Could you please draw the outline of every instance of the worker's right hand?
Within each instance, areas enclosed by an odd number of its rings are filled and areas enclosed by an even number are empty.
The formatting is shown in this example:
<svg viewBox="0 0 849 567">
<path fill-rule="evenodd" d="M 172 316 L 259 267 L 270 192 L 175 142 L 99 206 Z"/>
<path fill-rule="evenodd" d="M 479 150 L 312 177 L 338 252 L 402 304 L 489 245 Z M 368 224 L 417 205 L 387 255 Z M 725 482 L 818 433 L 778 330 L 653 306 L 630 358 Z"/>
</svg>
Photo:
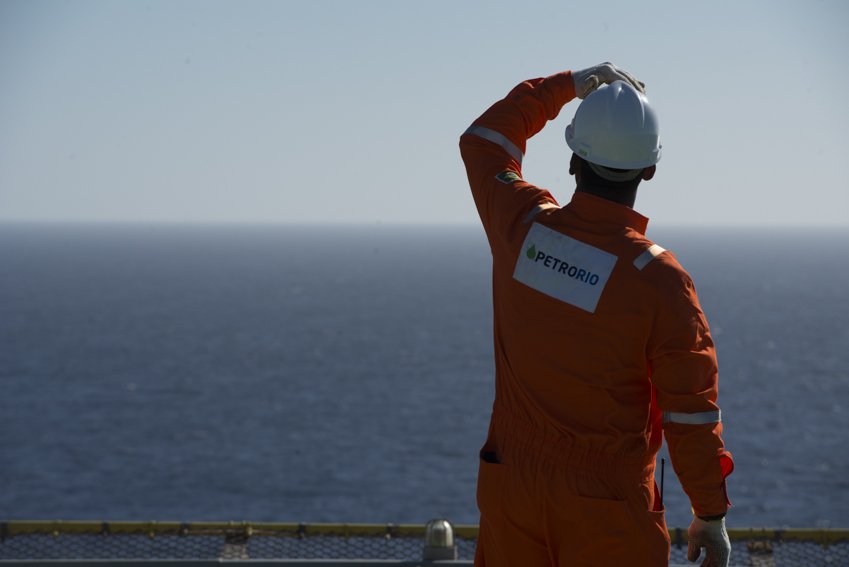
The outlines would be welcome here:
<svg viewBox="0 0 849 567">
<path fill-rule="evenodd" d="M 695 516 L 688 530 L 688 552 L 687 557 L 690 562 L 697 561 L 701 553 L 701 547 L 705 548 L 705 558 L 700 567 L 728 567 L 731 549 L 730 541 L 726 530 L 724 517 L 718 520 L 706 521 Z"/>
<path fill-rule="evenodd" d="M 577 98 L 583 99 L 601 85 L 611 83 L 615 81 L 620 80 L 627 82 L 634 86 L 640 92 L 645 92 L 645 85 L 625 70 L 616 67 L 613 63 L 607 62 L 585 69 L 571 72 L 574 83 Z"/>
</svg>

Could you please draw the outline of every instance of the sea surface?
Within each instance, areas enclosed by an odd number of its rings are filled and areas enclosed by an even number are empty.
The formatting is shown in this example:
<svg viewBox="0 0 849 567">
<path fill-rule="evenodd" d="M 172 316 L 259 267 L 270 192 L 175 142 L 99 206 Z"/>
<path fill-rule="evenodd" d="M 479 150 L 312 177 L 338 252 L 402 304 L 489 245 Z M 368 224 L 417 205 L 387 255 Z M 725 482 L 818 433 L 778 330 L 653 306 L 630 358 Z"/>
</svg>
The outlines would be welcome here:
<svg viewBox="0 0 849 567">
<path fill-rule="evenodd" d="M 438 516 L 460 523 L 476 523 L 475 488 L 478 449 L 485 436 L 493 394 L 490 256 L 480 227 L 414 227 L 87 225 L 0 224 L 0 519 L 355 522 L 423 522 Z M 725 439 L 737 462 L 729 482 L 731 526 L 800 527 L 849 527 L 849 230 L 740 230 L 679 229 L 649 231 L 649 236 L 675 252 L 694 278 L 717 345 Z M 691 512 L 667 459 L 665 493 L 669 525 L 687 526 Z"/>
</svg>

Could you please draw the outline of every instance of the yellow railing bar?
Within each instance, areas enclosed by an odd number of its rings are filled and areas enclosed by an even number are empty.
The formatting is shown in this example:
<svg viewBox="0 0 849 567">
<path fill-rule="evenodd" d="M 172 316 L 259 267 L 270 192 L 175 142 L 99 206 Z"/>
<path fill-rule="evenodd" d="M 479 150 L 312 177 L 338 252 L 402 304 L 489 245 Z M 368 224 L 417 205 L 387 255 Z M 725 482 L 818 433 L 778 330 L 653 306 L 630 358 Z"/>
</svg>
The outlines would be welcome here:
<svg viewBox="0 0 849 567">
<path fill-rule="evenodd" d="M 826 529 L 812 528 L 796 528 L 778 529 L 756 528 L 731 528 L 727 530 L 731 540 L 745 540 L 766 539 L 778 541 L 805 541 L 826 544 L 838 541 L 849 540 L 849 529 L 833 528 Z"/>
<path fill-rule="evenodd" d="M 231 535 L 262 536 L 285 535 L 293 536 L 384 537 L 422 537 L 425 532 L 425 524 L 306 523 L 238 522 L 198 522 L 80 521 L 34 520 L 3 522 L 0 526 L 5 537 L 32 534 L 60 535 L 89 534 L 144 534 L 154 537 L 158 535 Z M 728 535 L 733 540 L 807 541 L 825 544 L 849 539 L 849 528 L 795 528 L 785 529 L 763 528 L 728 528 Z M 477 525 L 461 525 L 453 525 L 455 537 L 469 539 L 477 537 L 479 529 Z M 686 529 L 669 528 L 670 536 L 674 543 L 679 535 L 685 541 L 687 536 Z"/>
</svg>

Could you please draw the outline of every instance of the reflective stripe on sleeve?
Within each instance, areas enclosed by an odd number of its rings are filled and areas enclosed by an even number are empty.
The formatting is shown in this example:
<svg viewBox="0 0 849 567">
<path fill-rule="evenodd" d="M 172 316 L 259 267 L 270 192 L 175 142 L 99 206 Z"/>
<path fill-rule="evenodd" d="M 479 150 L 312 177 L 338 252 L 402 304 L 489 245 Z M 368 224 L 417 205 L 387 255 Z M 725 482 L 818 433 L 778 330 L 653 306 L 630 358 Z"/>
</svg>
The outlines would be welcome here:
<svg viewBox="0 0 849 567">
<path fill-rule="evenodd" d="M 721 410 L 696 413 L 682 413 L 663 411 L 663 423 L 675 423 L 695 425 L 701 425 L 721 422 Z"/>
<path fill-rule="evenodd" d="M 646 250 L 633 261 L 634 265 L 638 270 L 642 270 L 644 268 L 652 261 L 661 254 L 666 251 L 664 248 L 656 244 L 654 244 Z"/>
<path fill-rule="evenodd" d="M 521 165 L 523 158 L 523 152 L 512 142 L 505 136 L 494 130 L 478 126 L 470 126 L 465 132 L 465 134 L 471 134 L 483 138 L 500 146 Z"/>
<path fill-rule="evenodd" d="M 559 208 L 558 206 L 552 203 L 545 203 L 536 206 L 535 208 L 530 211 L 524 220 L 525 224 L 529 223 L 534 219 L 536 215 L 545 210 L 555 208 Z"/>
</svg>

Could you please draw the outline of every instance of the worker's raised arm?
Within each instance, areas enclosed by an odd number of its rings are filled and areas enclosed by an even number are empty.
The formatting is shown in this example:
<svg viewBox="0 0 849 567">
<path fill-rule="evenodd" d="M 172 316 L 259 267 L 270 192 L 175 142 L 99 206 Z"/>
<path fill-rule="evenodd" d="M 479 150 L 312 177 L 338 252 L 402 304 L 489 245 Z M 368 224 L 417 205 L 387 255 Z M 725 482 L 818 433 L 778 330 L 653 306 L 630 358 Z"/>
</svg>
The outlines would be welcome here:
<svg viewBox="0 0 849 567">
<path fill-rule="evenodd" d="M 658 406 L 663 413 L 663 428 L 673 466 L 683 488 L 688 495 L 695 515 L 708 518 L 724 515 L 730 504 L 726 494 L 725 478 L 734 470 L 731 455 L 724 449 L 720 408 L 717 404 L 718 386 L 718 372 L 714 346 L 705 317 L 700 307 L 694 286 L 689 276 L 672 257 L 652 263 L 646 270 L 653 269 L 658 277 L 657 315 L 648 349 L 648 356 L 652 370 L 652 382 L 656 389 Z"/>
<path fill-rule="evenodd" d="M 522 177 L 522 164 L 527 140 L 542 129 L 548 120 L 555 118 L 563 106 L 576 96 L 571 72 L 564 72 L 545 78 L 532 79 L 520 83 L 504 98 L 491 106 L 461 135 L 460 146 L 473 196 L 482 222 L 492 246 L 503 231 L 508 231 L 511 225 L 522 220 L 531 210 L 540 205 L 558 206 L 549 192 L 524 181 Z"/>
</svg>

